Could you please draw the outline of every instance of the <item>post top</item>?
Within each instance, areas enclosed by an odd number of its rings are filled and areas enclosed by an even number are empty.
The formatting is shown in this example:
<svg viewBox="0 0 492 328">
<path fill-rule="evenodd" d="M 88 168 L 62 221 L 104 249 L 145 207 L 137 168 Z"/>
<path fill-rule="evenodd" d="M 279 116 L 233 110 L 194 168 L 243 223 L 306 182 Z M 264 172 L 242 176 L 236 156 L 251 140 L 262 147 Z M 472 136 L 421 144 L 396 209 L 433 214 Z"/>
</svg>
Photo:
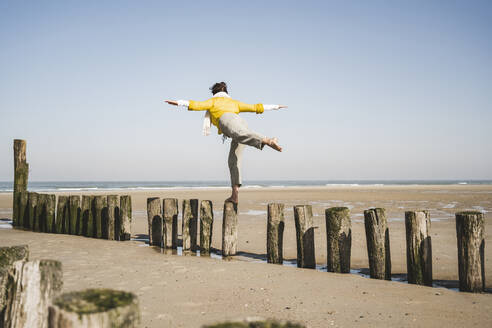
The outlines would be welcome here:
<svg viewBox="0 0 492 328">
<path fill-rule="evenodd" d="M 89 289 L 81 291 L 66 293 L 55 299 L 54 304 L 65 311 L 72 312 L 79 314 L 87 314 L 105 312 L 119 307 L 123 307 L 129 305 L 137 300 L 136 296 L 132 293 L 108 289 Z"/>
</svg>

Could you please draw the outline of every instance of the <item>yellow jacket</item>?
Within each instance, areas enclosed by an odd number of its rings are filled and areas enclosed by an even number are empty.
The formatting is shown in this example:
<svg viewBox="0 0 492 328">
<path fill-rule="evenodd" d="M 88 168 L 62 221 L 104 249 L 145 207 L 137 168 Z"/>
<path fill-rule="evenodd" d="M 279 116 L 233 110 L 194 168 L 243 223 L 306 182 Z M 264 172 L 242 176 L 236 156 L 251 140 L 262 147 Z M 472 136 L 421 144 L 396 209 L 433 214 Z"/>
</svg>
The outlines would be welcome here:
<svg viewBox="0 0 492 328">
<path fill-rule="evenodd" d="M 221 116 L 225 113 L 233 113 L 237 114 L 241 112 L 254 112 L 260 114 L 264 112 L 263 104 L 246 104 L 228 97 L 213 97 L 205 101 L 196 101 L 190 100 L 189 103 L 188 109 L 194 111 L 199 111 L 208 110 L 210 114 L 212 124 L 218 128 L 218 133 L 221 134 L 222 132 L 219 127 L 218 123 Z"/>
</svg>

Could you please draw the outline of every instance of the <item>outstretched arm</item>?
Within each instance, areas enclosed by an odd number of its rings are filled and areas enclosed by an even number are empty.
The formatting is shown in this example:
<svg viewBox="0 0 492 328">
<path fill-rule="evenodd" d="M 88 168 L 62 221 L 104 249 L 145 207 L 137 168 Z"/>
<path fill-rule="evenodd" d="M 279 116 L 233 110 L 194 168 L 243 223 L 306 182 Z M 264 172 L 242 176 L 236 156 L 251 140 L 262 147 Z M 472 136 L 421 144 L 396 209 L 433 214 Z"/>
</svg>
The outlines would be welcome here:
<svg viewBox="0 0 492 328">
<path fill-rule="evenodd" d="M 185 100 L 179 100 L 175 101 L 171 100 L 165 100 L 165 102 L 171 105 L 178 106 L 183 106 L 188 107 L 189 105 L 189 101 Z"/>
<path fill-rule="evenodd" d="M 277 110 L 283 108 L 288 108 L 288 106 L 283 105 L 267 104 L 263 104 L 264 109 L 265 111 L 268 110 Z"/>
</svg>

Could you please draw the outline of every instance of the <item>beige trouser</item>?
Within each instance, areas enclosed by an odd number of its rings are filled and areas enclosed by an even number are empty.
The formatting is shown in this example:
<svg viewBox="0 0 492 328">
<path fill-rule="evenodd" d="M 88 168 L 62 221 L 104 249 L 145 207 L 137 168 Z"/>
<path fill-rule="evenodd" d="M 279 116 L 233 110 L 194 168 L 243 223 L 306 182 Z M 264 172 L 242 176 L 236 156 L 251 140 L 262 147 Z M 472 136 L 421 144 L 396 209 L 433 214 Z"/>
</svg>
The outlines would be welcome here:
<svg viewBox="0 0 492 328">
<path fill-rule="evenodd" d="M 228 162 L 230 172 L 231 184 L 233 186 L 237 185 L 241 186 L 242 182 L 241 175 L 241 166 L 242 154 L 245 144 L 259 149 L 263 149 L 264 144 L 262 144 L 263 136 L 255 132 L 249 130 L 246 121 L 236 114 L 232 113 L 224 113 L 219 120 L 219 127 L 224 135 L 232 139 L 229 153 Z"/>
</svg>

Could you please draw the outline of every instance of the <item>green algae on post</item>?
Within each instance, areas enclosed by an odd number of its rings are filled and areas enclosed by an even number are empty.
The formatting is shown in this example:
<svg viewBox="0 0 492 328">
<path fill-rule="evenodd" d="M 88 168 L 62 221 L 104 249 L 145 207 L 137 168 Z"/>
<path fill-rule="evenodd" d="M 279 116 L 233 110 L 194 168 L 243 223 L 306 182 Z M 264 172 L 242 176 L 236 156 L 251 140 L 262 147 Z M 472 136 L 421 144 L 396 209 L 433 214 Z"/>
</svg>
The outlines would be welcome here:
<svg viewBox="0 0 492 328">
<path fill-rule="evenodd" d="M 288 322 L 283 323 L 273 320 L 267 320 L 263 321 L 239 322 L 227 322 L 203 326 L 203 328 L 305 328 L 305 326 L 300 324 Z"/>
</svg>

